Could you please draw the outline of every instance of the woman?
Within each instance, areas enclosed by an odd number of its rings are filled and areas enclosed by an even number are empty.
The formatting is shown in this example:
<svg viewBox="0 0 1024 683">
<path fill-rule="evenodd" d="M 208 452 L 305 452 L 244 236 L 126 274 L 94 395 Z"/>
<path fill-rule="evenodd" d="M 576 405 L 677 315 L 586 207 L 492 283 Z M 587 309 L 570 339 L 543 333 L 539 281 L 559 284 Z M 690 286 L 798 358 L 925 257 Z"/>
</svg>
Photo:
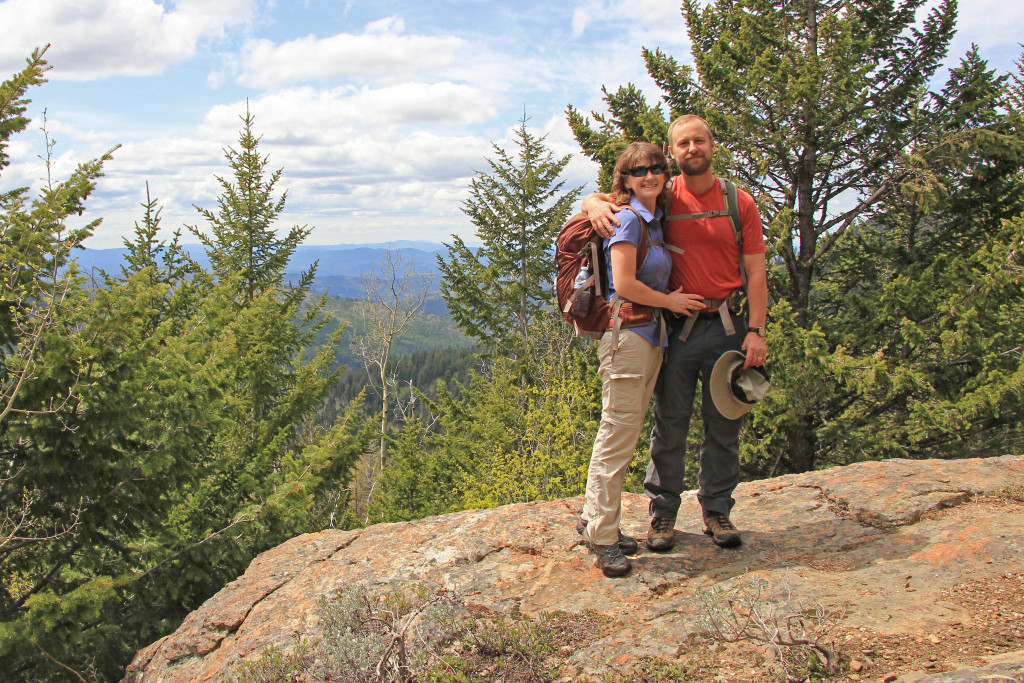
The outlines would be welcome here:
<svg viewBox="0 0 1024 683">
<path fill-rule="evenodd" d="M 661 364 L 665 342 L 660 310 L 652 322 L 614 332 L 611 328 L 601 337 L 599 348 L 600 366 L 599 373 L 603 380 L 601 424 L 592 451 L 582 522 L 587 525 L 581 529 L 588 547 L 597 557 L 596 565 L 607 576 L 621 576 L 629 572 L 631 564 L 622 552 L 636 553 L 637 542 L 619 531 L 622 483 L 641 431 Z M 678 291 L 666 292 L 673 261 L 663 245 L 661 218 L 670 196 L 667 159 L 659 147 L 645 142 L 633 142 L 625 149 L 616 162 L 612 190 L 616 202 L 634 208 L 617 213 L 622 225 L 604 242 L 609 284 L 607 295 L 610 300 L 616 295 L 631 302 L 684 314 L 703 309 L 704 305 L 700 297 Z M 643 226 L 640 217 L 646 222 L 650 243 L 648 257 L 637 272 L 637 250 Z"/>
</svg>

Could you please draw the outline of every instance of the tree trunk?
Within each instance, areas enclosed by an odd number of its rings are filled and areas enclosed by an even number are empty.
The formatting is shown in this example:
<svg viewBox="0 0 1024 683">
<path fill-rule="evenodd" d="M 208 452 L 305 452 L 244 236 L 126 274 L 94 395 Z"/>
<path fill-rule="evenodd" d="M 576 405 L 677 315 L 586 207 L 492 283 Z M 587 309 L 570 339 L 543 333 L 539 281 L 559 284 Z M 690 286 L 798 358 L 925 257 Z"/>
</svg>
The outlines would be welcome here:
<svg viewBox="0 0 1024 683">
<path fill-rule="evenodd" d="M 817 441 L 812 417 L 804 417 L 802 422 L 794 427 L 790 436 L 789 460 L 792 470 L 796 473 L 814 470 Z"/>
</svg>

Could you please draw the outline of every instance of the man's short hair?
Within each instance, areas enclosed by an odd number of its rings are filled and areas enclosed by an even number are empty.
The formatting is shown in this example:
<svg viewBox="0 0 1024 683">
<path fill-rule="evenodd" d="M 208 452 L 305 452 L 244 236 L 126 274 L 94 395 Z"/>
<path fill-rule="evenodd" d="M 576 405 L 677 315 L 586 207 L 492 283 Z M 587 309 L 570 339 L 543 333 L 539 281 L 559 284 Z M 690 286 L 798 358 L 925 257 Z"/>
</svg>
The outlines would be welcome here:
<svg viewBox="0 0 1024 683">
<path fill-rule="evenodd" d="M 672 132 L 677 127 L 688 124 L 694 121 L 700 121 L 707 129 L 710 137 L 714 142 L 714 134 L 710 125 L 707 120 L 699 116 L 691 114 L 684 114 L 672 121 L 668 128 L 667 137 L 669 146 L 672 146 Z"/>
</svg>

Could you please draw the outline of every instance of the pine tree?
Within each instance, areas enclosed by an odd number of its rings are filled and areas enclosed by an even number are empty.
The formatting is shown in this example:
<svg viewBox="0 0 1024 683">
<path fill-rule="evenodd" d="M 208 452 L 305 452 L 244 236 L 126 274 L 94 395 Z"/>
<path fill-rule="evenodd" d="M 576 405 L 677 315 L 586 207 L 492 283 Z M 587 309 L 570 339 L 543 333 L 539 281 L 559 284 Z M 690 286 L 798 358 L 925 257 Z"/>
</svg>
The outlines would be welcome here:
<svg viewBox="0 0 1024 683">
<path fill-rule="evenodd" d="M 126 467 L 134 428 L 122 433 L 115 428 L 125 394 L 107 363 L 131 324 L 103 316 L 106 326 L 96 324 L 100 305 L 116 308 L 116 299 L 88 296 L 83 287 L 84 278 L 73 260 L 73 252 L 96 227 L 98 219 L 73 228 L 111 153 L 77 167 L 65 181 L 52 177 L 54 141 L 46 134 L 46 181 L 34 198 L 28 188 L 16 188 L 0 195 L 0 656 L 9 675 L 44 680 L 45 673 L 35 669 L 43 651 L 63 660 L 72 640 L 95 646 L 95 629 L 85 639 L 79 636 L 115 598 L 113 579 L 97 568 L 116 560 L 124 545 L 96 542 L 109 536 L 135 506 L 129 494 L 118 495 L 135 467 Z M 45 50 L 36 50 L 22 71 L 0 84 L 0 171 L 13 161 L 7 153 L 10 138 L 26 129 L 27 89 L 46 80 Z M 130 354 L 119 359 L 122 368 L 132 366 L 138 359 Z M 101 442 L 90 438 L 94 430 L 105 430 Z"/>
<path fill-rule="evenodd" d="M 316 415 L 339 371 L 332 370 L 341 327 L 317 347 L 313 343 L 327 321 L 322 313 L 325 298 L 306 303 L 314 267 L 302 274 L 297 284 L 285 285 L 285 270 L 293 252 L 310 230 L 295 226 L 279 239 L 274 221 L 284 209 L 285 194 L 274 195 L 282 171 L 267 172 L 268 159 L 259 152 L 259 138 L 253 131 L 254 116 L 246 112 L 237 148 L 224 151 L 233 175 L 219 178 L 222 190 L 216 211 L 196 207 L 206 220 L 209 234 L 192 225 L 189 229 L 203 240 L 212 266 L 208 276 L 196 278 L 202 288 L 200 308 L 207 345 L 222 351 L 225 377 L 218 403 L 219 424 L 208 437 L 202 479 L 176 504 L 172 519 L 184 538 L 207 539 L 183 556 L 202 577 L 183 602 L 193 603 L 236 574 L 254 554 L 283 541 L 312 522 L 311 511 L 320 503 L 299 495 L 306 486 L 292 486 L 299 498 L 286 506 L 271 506 L 266 502 L 278 500 L 277 486 L 287 488 L 285 473 L 315 477 L 320 468 L 334 466 L 322 454 L 336 448 L 330 445 L 350 433 L 316 427 Z M 360 425 L 355 440 L 365 448 L 365 433 Z"/>
<path fill-rule="evenodd" d="M 581 188 L 563 192 L 564 181 L 557 180 L 571 157 L 556 158 L 544 145 L 544 137 L 537 137 L 528 130 L 525 115 L 515 133 L 516 152 L 510 152 L 493 144 L 496 159 L 489 159 L 490 173 L 481 172 L 471 181 L 470 198 L 463 203 L 463 211 L 472 221 L 483 246 L 474 250 L 456 235 L 448 245 L 448 258 L 438 255 L 438 263 L 442 275 L 441 292 L 453 320 L 463 332 L 476 338 L 487 352 L 523 360 L 529 357 L 538 317 L 552 316 L 553 290 L 553 253 L 554 239 L 579 195 Z"/>
<path fill-rule="evenodd" d="M 262 293 L 282 286 L 287 265 L 296 248 L 310 234 L 310 227 L 294 226 L 282 237 L 278 237 L 275 222 L 284 209 L 287 192 L 275 197 L 275 189 L 283 171 L 279 169 L 267 174 L 268 158 L 259 153 L 260 137 L 253 132 L 254 117 L 247 108 L 238 142 L 239 149 L 227 148 L 224 153 L 233 174 L 231 178 L 217 176 L 222 191 L 217 200 L 217 211 L 196 207 L 209 229 L 209 233 L 196 226 L 189 226 L 189 230 L 206 247 L 213 275 L 223 282 L 235 281 L 240 299 L 238 305 L 251 301 Z M 301 275 L 299 281 L 292 290 L 292 299 L 305 293 L 315 274 L 315 266 Z"/>
</svg>

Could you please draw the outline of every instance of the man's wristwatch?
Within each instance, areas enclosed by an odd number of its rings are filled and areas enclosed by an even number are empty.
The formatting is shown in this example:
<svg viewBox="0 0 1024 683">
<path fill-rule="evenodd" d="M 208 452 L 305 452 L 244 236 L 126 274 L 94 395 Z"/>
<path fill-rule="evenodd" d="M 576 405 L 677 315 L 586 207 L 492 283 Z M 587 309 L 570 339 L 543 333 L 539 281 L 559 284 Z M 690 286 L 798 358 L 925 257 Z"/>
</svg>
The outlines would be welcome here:
<svg viewBox="0 0 1024 683">
<path fill-rule="evenodd" d="M 755 333 L 764 338 L 765 331 L 765 327 L 752 326 L 748 326 L 747 331 Z"/>
</svg>

